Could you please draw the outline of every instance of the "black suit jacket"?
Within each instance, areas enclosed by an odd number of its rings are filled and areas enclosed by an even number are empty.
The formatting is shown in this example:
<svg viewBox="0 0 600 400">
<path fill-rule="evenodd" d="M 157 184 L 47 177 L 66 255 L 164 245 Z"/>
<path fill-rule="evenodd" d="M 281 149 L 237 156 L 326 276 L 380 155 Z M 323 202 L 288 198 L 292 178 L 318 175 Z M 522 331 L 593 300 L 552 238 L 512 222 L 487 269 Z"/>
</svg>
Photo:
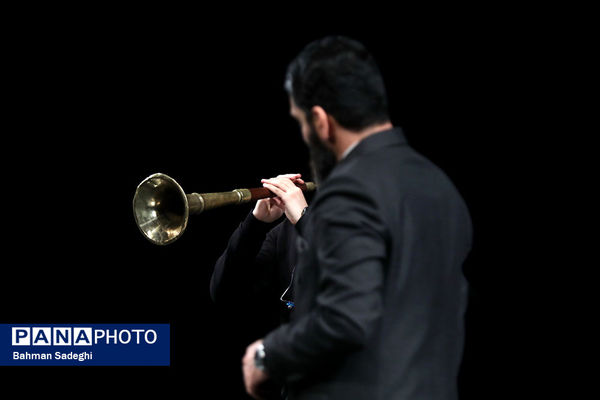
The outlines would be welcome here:
<svg viewBox="0 0 600 400">
<path fill-rule="evenodd" d="M 457 399 L 457 376 L 463 348 L 467 284 L 462 272 L 462 265 L 471 247 L 472 228 L 469 213 L 463 200 L 446 175 L 432 163 L 409 147 L 400 129 L 393 129 L 372 135 L 363 140 L 339 163 L 321 186 L 307 214 L 296 226 L 301 236 L 298 240 L 299 259 L 294 278 L 296 309 L 289 324 L 282 325 L 265 337 L 266 365 L 270 377 L 287 383 L 291 399 L 428 399 Z"/>
</svg>

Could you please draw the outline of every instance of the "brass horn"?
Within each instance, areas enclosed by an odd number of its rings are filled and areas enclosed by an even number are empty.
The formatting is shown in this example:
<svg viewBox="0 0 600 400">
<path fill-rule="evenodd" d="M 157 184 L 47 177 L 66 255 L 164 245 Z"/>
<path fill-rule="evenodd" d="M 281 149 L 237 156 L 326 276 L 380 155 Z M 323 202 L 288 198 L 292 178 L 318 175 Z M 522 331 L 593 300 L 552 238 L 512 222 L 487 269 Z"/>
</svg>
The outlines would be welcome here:
<svg viewBox="0 0 600 400">
<path fill-rule="evenodd" d="M 276 196 L 266 188 L 238 189 L 228 192 L 206 193 L 196 193 L 186 194 L 181 187 L 173 178 L 161 173 L 156 173 L 143 180 L 137 187 L 133 200 L 133 211 L 136 224 L 144 236 L 153 243 L 159 245 L 170 244 L 181 236 L 186 229 L 189 215 L 199 214 L 207 210 L 230 205 L 241 204 L 256 200 Z M 315 191 L 316 185 L 312 182 L 307 182 L 302 185 L 297 185 L 304 191 Z"/>
</svg>

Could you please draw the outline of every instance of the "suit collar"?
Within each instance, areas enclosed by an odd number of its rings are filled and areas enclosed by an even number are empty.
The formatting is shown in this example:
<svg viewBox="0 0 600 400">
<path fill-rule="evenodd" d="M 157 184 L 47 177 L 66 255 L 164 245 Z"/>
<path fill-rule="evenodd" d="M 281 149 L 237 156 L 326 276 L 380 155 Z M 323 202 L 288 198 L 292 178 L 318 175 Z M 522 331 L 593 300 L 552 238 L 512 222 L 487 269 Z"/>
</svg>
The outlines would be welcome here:
<svg viewBox="0 0 600 400">
<path fill-rule="evenodd" d="M 378 132 L 371 135 L 360 141 L 340 162 L 341 163 L 359 156 L 384 147 L 407 144 L 407 142 L 402 129 L 398 127 L 395 127 L 391 129 Z"/>
</svg>

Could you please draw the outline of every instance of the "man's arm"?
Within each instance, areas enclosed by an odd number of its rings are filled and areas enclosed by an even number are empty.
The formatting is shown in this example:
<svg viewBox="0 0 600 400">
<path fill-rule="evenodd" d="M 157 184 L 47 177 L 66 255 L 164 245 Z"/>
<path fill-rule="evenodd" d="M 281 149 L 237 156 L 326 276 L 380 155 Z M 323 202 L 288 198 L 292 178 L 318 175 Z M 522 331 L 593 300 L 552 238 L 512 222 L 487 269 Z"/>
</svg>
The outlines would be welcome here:
<svg viewBox="0 0 600 400">
<path fill-rule="evenodd" d="M 273 282 L 277 267 L 276 252 L 278 228 L 273 228 L 273 223 L 285 214 L 292 223 L 296 223 L 306 205 L 306 201 L 300 189 L 294 183 L 304 183 L 300 174 L 286 174 L 264 181 L 292 188 L 286 193 L 282 193 L 277 189 L 282 196 L 257 201 L 253 211 L 240 225 L 232 235 L 225 251 L 217 261 L 211 280 L 210 289 L 211 296 L 214 301 L 224 297 L 238 297 L 245 292 L 254 291 L 260 292 L 278 287 Z"/>
<path fill-rule="evenodd" d="M 309 240 L 316 255 L 316 265 L 308 265 L 304 268 L 318 268 L 318 290 L 315 307 L 307 314 L 292 323 L 281 327 L 267 335 L 264 342 L 266 356 L 264 362 L 269 376 L 283 380 L 292 381 L 323 371 L 350 352 L 364 345 L 382 313 L 382 293 L 387 235 L 374 201 L 361 189 L 359 183 L 349 178 L 338 178 L 328 182 L 319 199 L 313 206 L 314 229 L 310 231 L 313 235 Z M 295 295 L 302 296 L 302 292 Z"/>
<path fill-rule="evenodd" d="M 275 262 L 276 240 L 276 235 L 268 232 L 273 228 L 273 223 L 261 222 L 251 212 L 233 233 L 224 252 L 217 261 L 211 278 L 210 287 L 211 298 L 216 302 L 220 302 L 225 298 L 237 298 L 242 293 L 253 289 L 253 283 L 257 278 L 268 277 L 274 275 L 268 271 L 259 271 L 264 269 L 271 270 Z"/>
</svg>

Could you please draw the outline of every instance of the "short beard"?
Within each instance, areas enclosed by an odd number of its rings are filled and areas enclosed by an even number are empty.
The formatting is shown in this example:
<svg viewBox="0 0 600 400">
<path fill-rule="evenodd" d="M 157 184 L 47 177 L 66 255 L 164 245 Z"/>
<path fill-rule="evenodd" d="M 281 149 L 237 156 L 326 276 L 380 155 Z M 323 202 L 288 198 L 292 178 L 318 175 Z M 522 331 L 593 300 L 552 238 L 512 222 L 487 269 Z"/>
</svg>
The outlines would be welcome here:
<svg viewBox="0 0 600 400">
<path fill-rule="evenodd" d="M 319 138 L 314 127 L 310 123 L 310 131 L 308 137 L 308 145 L 310 157 L 310 166 L 312 174 L 316 184 L 319 185 L 327 178 L 337 163 L 336 155 L 324 145 Z"/>
</svg>

